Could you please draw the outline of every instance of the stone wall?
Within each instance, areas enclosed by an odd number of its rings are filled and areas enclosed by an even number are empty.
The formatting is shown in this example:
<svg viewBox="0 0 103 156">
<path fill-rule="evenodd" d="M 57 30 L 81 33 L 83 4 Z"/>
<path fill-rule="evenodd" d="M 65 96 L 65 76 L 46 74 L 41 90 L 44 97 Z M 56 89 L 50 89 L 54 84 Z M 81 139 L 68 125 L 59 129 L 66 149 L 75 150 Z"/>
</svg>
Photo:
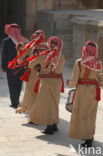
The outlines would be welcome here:
<svg viewBox="0 0 103 156">
<path fill-rule="evenodd" d="M 91 40 L 95 41 L 97 44 L 99 48 L 98 49 L 99 53 L 99 57 L 102 61 L 103 64 L 103 23 L 102 18 L 100 18 L 102 14 L 102 13 L 101 11 L 101 15 L 97 15 L 98 12 L 94 12 L 94 17 L 89 13 L 88 12 L 88 17 L 84 16 L 85 17 L 73 17 L 72 21 L 73 23 L 73 62 L 80 57 L 81 57 L 82 51 L 81 53 L 82 48 L 86 41 Z"/>
<path fill-rule="evenodd" d="M 72 24 L 70 20 L 71 20 L 71 15 L 64 11 L 40 11 L 39 13 L 38 24 L 38 28 L 42 29 L 46 32 L 46 36 L 48 37 L 56 35 L 60 37 L 63 41 L 63 54 L 64 54 L 66 58 L 72 58 L 72 40 L 73 32 L 73 28 Z"/>
<path fill-rule="evenodd" d="M 31 35 L 36 28 L 37 26 L 37 1 L 35 0 L 27 0 L 26 3 L 26 36 L 30 38 L 31 36 Z"/>
<path fill-rule="evenodd" d="M 87 9 L 103 9 L 103 0 L 79 0 L 81 1 L 81 5 L 82 5 Z"/>
<path fill-rule="evenodd" d="M 85 8 L 81 5 L 80 0 L 68 0 L 70 1 L 66 0 L 26 0 L 26 36 L 30 38 L 31 34 L 37 29 L 38 16 L 38 12 L 42 10 L 66 10 L 70 9 L 68 10 L 73 9 L 81 9 Z"/>
<path fill-rule="evenodd" d="M 43 10 L 51 10 L 52 8 L 52 0 L 37 0 L 37 9 L 38 11 Z"/>
<path fill-rule="evenodd" d="M 79 10 L 87 8 L 88 9 L 99 8 L 103 8 L 103 0 L 26 0 L 26 36 L 30 38 L 31 34 L 37 29 L 38 17 L 39 19 L 38 15 L 38 12 L 44 10 L 44 11 L 47 10 Z"/>
<path fill-rule="evenodd" d="M 70 9 L 68 10 L 75 9 L 83 9 L 84 8 L 81 4 L 80 0 L 53 0 L 53 9 L 56 10 L 67 10 Z"/>
<path fill-rule="evenodd" d="M 102 61 L 103 63 L 103 21 L 102 17 L 103 11 L 93 10 L 74 10 L 64 11 L 58 10 L 60 11 L 40 11 L 39 13 L 38 24 L 38 28 L 39 28 L 43 29 L 46 33 L 48 37 L 53 35 L 57 35 L 58 36 L 62 39 L 64 44 L 63 47 L 63 53 L 66 57 L 68 59 L 69 65 L 73 65 L 76 59 L 80 58 L 82 53 L 82 48 L 86 41 L 88 40 L 92 40 L 96 42 L 98 44 L 99 48 L 99 57 Z"/>
<path fill-rule="evenodd" d="M 98 42 L 98 27 L 96 26 L 94 26 L 83 24 L 74 23 L 73 26 L 73 61 L 75 62 L 76 59 L 80 58 L 82 53 L 81 52 L 82 48 L 86 41 L 91 40 L 96 41 L 94 42 Z"/>
</svg>

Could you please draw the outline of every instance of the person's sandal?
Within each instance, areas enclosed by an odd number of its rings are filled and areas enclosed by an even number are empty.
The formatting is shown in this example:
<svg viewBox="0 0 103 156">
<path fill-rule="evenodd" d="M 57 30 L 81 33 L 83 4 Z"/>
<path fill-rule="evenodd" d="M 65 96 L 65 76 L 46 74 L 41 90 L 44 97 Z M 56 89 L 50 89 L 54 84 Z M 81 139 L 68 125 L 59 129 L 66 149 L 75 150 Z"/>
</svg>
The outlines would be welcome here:
<svg viewBox="0 0 103 156">
<path fill-rule="evenodd" d="M 26 108 L 19 108 L 21 109 L 17 109 L 16 112 L 17 113 L 19 113 L 20 114 L 25 112 L 26 110 Z"/>
</svg>

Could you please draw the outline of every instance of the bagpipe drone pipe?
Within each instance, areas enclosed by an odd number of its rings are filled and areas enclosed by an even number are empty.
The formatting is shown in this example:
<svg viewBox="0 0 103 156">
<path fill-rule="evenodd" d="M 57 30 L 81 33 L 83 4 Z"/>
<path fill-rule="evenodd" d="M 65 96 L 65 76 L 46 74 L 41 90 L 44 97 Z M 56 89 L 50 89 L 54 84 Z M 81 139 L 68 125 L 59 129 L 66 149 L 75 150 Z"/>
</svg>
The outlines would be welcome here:
<svg viewBox="0 0 103 156">
<path fill-rule="evenodd" d="M 20 51 L 19 55 L 16 56 L 13 60 L 9 62 L 8 67 L 10 69 L 14 68 L 12 67 L 15 66 L 17 63 L 18 65 L 17 60 L 19 59 L 19 57 L 23 55 L 26 50 L 27 49 L 31 48 L 31 47 L 39 45 L 40 43 L 44 41 L 43 37 L 40 33 L 39 38 L 33 40 L 24 48 Z M 18 68 L 19 66 L 16 67 Z"/>
</svg>

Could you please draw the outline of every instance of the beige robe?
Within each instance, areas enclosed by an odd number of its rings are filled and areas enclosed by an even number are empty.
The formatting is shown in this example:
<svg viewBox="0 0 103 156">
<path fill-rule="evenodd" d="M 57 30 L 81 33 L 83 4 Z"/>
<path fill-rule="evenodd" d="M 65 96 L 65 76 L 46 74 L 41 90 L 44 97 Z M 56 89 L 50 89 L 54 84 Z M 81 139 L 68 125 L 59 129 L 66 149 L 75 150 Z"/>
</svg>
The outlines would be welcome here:
<svg viewBox="0 0 103 156">
<path fill-rule="evenodd" d="M 78 85 L 77 88 L 75 97 L 73 107 L 73 112 L 72 112 L 70 124 L 69 129 L 69 137 L 75 138 L 78 139 L 91 139 L 95 133 L 95 129 L 96 117 L 98 105 L 98 100 L 97 102 L 95 98 L 96 96 L 96 85 L 88 85 L 84 84 L 82 85 Z M 73 70 L 72 77 L 68 85 L 69 85 L 70 89 L 71 88 L 77 85 L 77 84 L 79 77 L 82 78 L 85 71 L 85 68 L 82 64 L 81 67 L 81 73 L 80 71 L 78 63 L 78 61 L 77 61 L 74 66 Z M 103 75 L 100 75 L 100 73 L 95 71 L 91 70 L 89 74 L 88 79 L 98 79 L 99 85 L 102 85 L 103 87 Z"/>
<path fill-rule="evenodd" d="M 33 123 L 39 124 L 50 125 L 55 123 L 56 125 L 59 121 L 59 110 L 58 106 L 59 106 L 60 95 L 62 84 L 62 80 L 58 78 L 54 79 L 55 78 L 41 78 L 40 81 L 38 96 L 33 106 L 32 107 L 31 111 L 29 113 L 30 121 L 35 122 Z M 59 62 L 55 70 L 55 73 L 62 73 L 62 71 L 65 61 L 65 59 L 63 55 L 61 55 Z M 44 61 L 46 57 L 47 56 L 42 56 L 38 58 L 34 63 L 32 62 L 29 67 L 31 67 L 35 64 L 39 62 L 41 62 L 41 65 L 43 65 Z M 41 74 L 48 74 L 50 72 L 51 66 L 51 60 L 50 63 L 47 69 L 46 68 L 41 70 Z M 41 61 L 42 59 L 42 63 Z"/>
<path fill-rule="evenodd" d="M 25 83 L 25 85 L 23 97 L 19 106 L 22 108 L 20 112 L 21 113 L 25 111 L 25 110 L 30 111 L 31 108 L 36 99 L 37 95 L 38 94 L 34 94 L 34 89 L 35 83 L 37 79 L 37 73 L 35 69 L 33 68 L 31 68 L 31 72 L 29 76 L 29 81 Z M 27 55 L 28 57 L 32 56 L 32 52 L 30 48 L 29 50 L 26 50 L 24 54 L 19 58 L 19 61 L 22 61 Z"/>
</svg>

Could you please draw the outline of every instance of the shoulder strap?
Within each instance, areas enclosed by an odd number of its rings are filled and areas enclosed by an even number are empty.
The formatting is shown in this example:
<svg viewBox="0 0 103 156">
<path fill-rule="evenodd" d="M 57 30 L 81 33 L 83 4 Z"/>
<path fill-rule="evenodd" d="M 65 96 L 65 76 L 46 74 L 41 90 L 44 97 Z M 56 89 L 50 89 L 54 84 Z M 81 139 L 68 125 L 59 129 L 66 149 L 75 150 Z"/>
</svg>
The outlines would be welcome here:
<svg viewBox="0 0 103 156">
<path fill-rule="evenodd" d="M 86 68 L 85 67 L 85 72 L 83 76 L 84 79 L 88 79 L 89 73 L 90 73 L 90 69 Z"/>
<path fill-rule="evenodd" d="M 88 79 L 89 73 L 90 73 L 90 69 L 89 69 L 85 67 L 85 72 L 83 76 L 83 79 Z M 80 71 L 81 73 L 81 66 L 80 62 L 82 61 L 78 61 L 78 63 Z"/>
</svg>

